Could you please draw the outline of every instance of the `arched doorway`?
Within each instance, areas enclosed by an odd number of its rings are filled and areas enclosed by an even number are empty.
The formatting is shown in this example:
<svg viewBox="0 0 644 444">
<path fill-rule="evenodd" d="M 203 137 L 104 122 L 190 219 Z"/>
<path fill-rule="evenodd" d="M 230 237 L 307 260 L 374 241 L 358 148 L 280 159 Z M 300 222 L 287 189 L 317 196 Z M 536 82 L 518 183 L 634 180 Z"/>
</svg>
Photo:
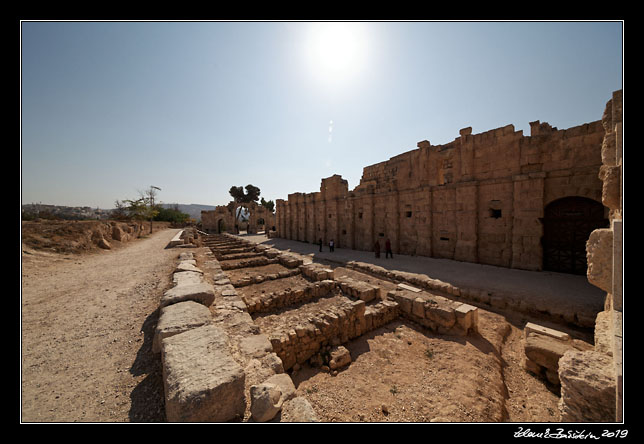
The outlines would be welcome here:
<svg viewBox="0 0 644 444">
<path fill-rule="evenodd" d="M 225 223 L 223 219 L 219 219 L 217 224 L 218 228 L 217 227 L 217 232 L 220 233 L 224 232 L 226 229 Z"/>
<path fill-rule="evenodd" d="M 558 272 L 585 275 L 587 270 L 586 249 L 586 243 L 592 231 L 596 229 L 608 227 L 608 220 L 604 215 L 604 205 L 592 199 L 581 197 L 566 197 L 554 201 L 547 205 L 544 211 L 543 260 L 543 269 Z"/>
</svg>

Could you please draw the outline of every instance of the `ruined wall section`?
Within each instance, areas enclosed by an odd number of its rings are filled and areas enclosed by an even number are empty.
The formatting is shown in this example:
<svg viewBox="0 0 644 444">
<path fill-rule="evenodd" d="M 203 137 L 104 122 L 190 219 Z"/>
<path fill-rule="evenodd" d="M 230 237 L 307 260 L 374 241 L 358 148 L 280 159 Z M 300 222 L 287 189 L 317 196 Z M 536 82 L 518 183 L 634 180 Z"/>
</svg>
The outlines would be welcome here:
<svg viewBox="0 0 644 444">
<path fill-rule="evenodd" d="M 208 233 L 217 233 L 224 232 L 235 233 L 239 231 L 239 228 L 249 228 L 252 234 L 264 229 L 270 230 L 275 226 L 277 229 L 277 219 L 276 215 L 266 208 L 253 202 L 247 205 L 249 212 L 249 218 L 247 223 L 240 223 L 236 221 L 233 214 L 226 205 L 217 206 L 214 210 L 202 211 L 201 213 L 202 229 Z"/>
<path fill-rule="evenodd" d="M 597 175 L 602 184 L 600 191 L 601 201 L 608 210 L 610 228 L 595 229 L 586 243 L 588 265 L 587 276 L 589 282 L 606 292 L 605 309 L 597 315 L 595 326 L 595 349 L 584 354 L 569 351 L 559 361 L 559 377 L 562 381 L 562 394 L 560 406 L 563 421 L 598 421 L 606 420 L 592 415 L 598 411 L 606 412 L 618 422 L 623 420 L 622 316 L 623 306 L 623 182 L 622 178 L 623 152 L 623 119 L 622 90 L 614 92 L 612 98 L 607 104 L 601 121 L 604 134 L 601 144 L 601 166 Z"/>
<path fill-rule="evenodd" d="M 317 243 L 320 238 L 326 244 L 333 238 L 336 246 L 371 251 L 377 239 L 383 250 L 386 239 L 390 240 L 395 253 L 427 256 L 539 271 L 543 265 L 542 241 L 544 208 L 547 203 L 565 196 L 581 196 L 600 201 L 602 187 L 597 175 L 601 164 L 602 125 L 601 120 L 562 131 L 537 121 L 531 123 L 531 137 L 509 125 L 474 135 L 471 128 L 464 128 L 453 142 L 436 146 L 425 140 L 418 143 L 417 148 L 365 168 L 359 185 L 349 192 L 347 182 L 337 175 L 322 180 L 320 192 L 305 194 L 295 192 L 277 204 L 278 237 Z"/>
</svg>

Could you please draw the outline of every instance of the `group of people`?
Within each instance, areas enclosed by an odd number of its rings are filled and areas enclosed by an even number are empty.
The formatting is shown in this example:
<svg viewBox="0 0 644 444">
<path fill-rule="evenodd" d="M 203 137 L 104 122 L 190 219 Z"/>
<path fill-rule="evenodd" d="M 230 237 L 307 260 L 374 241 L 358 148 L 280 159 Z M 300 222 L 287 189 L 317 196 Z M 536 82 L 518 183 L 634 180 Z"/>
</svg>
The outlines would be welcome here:
<svg viewBox="0 0 644 444">
<path fill-rule="evenodd" d="M 393 260 L 393 253 L 391 247 L 391 243 L 389 239 L 387 238 L 385 243 L 385 247 L 386 257 L 387 258 L 391 257 Z M 378 240 L 375 241 L 374 248 L 375 256 L 376 258 L 380 258 L 380 248 L 381 250 L 380 244 Z"/>
<path fill-rule="evenodd" d="M 391 257 L 393 260 L 393 253 L 391 247 L 391 241 L 387 238 L 385 243 L 385 247 L 386 257 L 387 258 Z M 380 252 L 381 248 L 378 240 L 375 241 L 374 248 L 376 258 L 380 258 Z M 329 242 L 329 251 L 334 253 L 334 241 L 332 238 Z M 319 246 L 319 251 L 322 252 L 323 250 L 323 242 L 321 237 L 318 242 Z"/>
</svg>

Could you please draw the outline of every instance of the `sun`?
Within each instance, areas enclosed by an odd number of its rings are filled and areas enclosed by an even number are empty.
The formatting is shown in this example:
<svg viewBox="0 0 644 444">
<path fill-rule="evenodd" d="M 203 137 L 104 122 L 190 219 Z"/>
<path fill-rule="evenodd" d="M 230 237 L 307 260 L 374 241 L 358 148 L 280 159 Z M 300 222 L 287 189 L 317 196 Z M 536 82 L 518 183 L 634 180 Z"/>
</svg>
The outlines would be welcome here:
<svg viewBox="0 0 644 444">
<path fill-rule="evenodd" d="M 365 67 L 367 52 L 367 35 L 364 25 L 360 23 L 342 22 L 326 22 L 311 24 L 308 35 L 306 39 L 305 50 L 309 67 L 315 79 L 322 84 L 337 86 L 348 83 L 356 79 Z"/>
</svg>

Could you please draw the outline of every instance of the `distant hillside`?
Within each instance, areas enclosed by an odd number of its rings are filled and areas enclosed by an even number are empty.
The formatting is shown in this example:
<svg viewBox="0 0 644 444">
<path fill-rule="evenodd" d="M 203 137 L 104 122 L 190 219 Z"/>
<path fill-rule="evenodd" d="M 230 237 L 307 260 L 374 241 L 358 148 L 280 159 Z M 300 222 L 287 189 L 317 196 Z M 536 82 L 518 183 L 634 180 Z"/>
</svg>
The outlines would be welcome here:
<svg viewBox="0 0 644 444">
<path fill-rule="evenodd" d="M 201 216 L 201 212 L 202 210 L 206 211 L 213 210 L 217 207 L 211 205 L 191 204 L 181 204 L 170 203 L 161 205 L 165 208 L 174 208 L 176 205 L 180 211 L 186 214 L 190 215 L 190 217 L 200 222 Z"/>
</svg>

